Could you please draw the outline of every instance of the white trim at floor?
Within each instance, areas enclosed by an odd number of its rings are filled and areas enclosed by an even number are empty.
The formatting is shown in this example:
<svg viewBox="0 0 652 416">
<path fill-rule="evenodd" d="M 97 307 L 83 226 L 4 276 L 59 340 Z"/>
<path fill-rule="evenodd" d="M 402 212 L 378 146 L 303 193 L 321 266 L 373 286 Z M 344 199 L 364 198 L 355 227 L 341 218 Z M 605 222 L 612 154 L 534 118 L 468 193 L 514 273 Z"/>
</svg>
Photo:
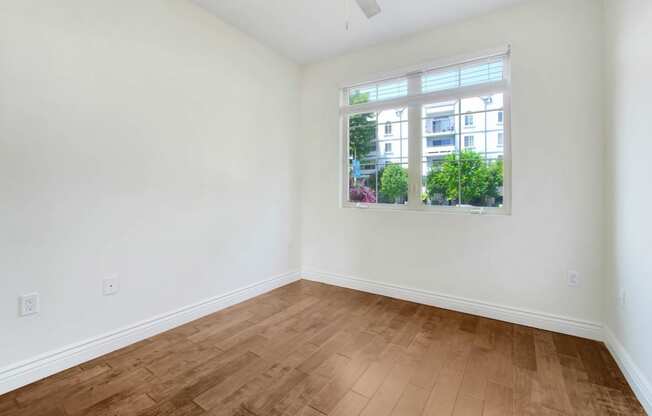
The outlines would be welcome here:
<svg viewBox="0 0 652 416">
<path fill-rule="evenodd" d="M 49 352 L 25 361 L 0 369 L 0 395 L 103 355 L 197 319 L 293 282 L 299 280 L 301 274 L 297 272 L 290 272 L 196 303 L 134 324 L 100 336 L 67 346 L 58 350 Z"/>
<path fill-rule="evenodd" d="M 542 329 L 581 337 L 601 341 L 603 340 L 603 324 L 540 312 L 500 305 L 438 293 L 352 277 L 323 272 L 305 271 L 301 275 L 305 279 L 367 292 L 442 308 L 508 322 Z"/>
<path fill-rule="evenodd" d="M 652 385 L 640 369 L 635 363 L 627 351 L 614 334 L 609 327 L 605 326 L 604 331 L 605 344 L 613 356 L 628 382 L 647 413 L 652 415 Z"/>
</svg>

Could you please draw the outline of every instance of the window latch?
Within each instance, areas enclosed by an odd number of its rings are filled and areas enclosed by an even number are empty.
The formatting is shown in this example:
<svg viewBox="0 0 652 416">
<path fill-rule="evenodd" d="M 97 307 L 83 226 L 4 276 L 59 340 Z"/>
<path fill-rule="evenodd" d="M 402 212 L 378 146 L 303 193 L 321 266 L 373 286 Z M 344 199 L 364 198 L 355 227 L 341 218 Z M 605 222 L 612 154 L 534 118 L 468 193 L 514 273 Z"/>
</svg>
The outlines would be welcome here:
<svg viewBox="0 0 652 416">
<path fill-rule="evenodd" d="M 357 204 L 356 202 L 356 208 L 362 209 L 366 209 L 370 207 L 366 204 L 363 204 L 358 202 Z"/>
<path fill-rule="evenodd" d="M 484 208 L 480 207 L 476 207 L 478 208 L 472 208 L 470 211 L 470 213 L 476 215 L 480 215 L 484 214 Z"/>
</svg>

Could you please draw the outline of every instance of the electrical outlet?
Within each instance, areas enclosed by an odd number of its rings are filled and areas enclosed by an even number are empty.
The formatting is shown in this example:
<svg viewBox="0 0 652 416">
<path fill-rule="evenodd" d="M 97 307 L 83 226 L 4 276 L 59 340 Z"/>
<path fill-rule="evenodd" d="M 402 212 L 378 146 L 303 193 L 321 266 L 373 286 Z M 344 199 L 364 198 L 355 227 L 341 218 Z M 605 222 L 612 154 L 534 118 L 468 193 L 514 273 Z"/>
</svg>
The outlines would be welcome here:
<svg viewBox="0 0 652 416">
<path fill-rule="evenodd" d="M 623 307 L 626 305 L 627 297 L 626 290 L 624 289 L 620 289 L 619 294 L 619 299 L 621 307 Z"/>
<path fill-rule="evenodd" d="M 26 316 L 35 314 L 39 313 L 40 307 L 40 298 L 38 293 L 31 293 L 20 296 L 19 300 L 20 310 L 20 316 Z"/>
<path fill-rule="evenodd" d="M 580 285 L 580 276 L 578 272 L 576 271 L 568 271 L 568 286 L 573 287 L 579 287 Z"/>
<path fill-rule="evenodd" d="M 116 277 L 111 277 L 109 278 L 105 278 L 103 281 L 103 295 L 106 296 L 112 295 L 116 294 L 119 290 L 120 288 L 119 279 Z"/>
</svg>

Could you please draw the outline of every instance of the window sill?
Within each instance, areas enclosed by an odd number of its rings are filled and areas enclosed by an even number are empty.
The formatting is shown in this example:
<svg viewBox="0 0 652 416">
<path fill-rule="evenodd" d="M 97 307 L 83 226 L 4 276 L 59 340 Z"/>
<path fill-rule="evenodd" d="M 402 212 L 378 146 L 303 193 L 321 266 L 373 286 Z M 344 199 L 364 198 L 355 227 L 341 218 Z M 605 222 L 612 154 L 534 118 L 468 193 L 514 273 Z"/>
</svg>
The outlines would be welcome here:
<svg viewBox="0 0 652 416">
<path fill-rule="evenodd" d="M 391 212 L 401 212 L 421 214 L 446 214 L 461 215 L 484 216 L 511 216 L 511 211 L 506 207 L 498 208 L 490 207 L 478 208 L 447 206 L 433 206 L 429 205 L 418 208 L 413 208 L 407 205 L 395 204 L 370 204 L 346 202 L 342 204 L 342 208 L 359 210 L 364 211 Z"/>
</svg>

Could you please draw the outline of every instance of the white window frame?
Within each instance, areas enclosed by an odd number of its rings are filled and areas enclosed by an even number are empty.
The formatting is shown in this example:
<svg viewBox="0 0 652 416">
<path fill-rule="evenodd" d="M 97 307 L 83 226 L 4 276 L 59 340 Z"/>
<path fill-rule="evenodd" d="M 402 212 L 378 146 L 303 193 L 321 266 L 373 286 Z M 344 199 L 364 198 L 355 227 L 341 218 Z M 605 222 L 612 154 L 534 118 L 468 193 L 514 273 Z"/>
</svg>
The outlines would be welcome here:
<svg viewBox="0 0 652 416">
<path fill-rule="evenodd" d="M 340 84 L 340 184 L 339 195 L 340 207 L 379 211 L 393 211 L 419 213 L 434 213 L 498 215 L 512 215 L 511 124 L 511 56 L 510 45 L 472 54 L 443 59 L 427 64 L 414 66 Z M 422 120 L 422 105 L 439 101 L 458 100 L 499 93 L 503 93 L 503 175 L 503 207 L 473 207 L 426 205 L 421 202 L 423 123 L 414 123 L 409 120 Z M 349 201 L 348 117 L 353 114 L 382 111 L 405 106 L 408 110 L 408 134 L 409 139 L 408 172 L 408 204 L 394 204 L 378 203 L 368 204 Z M 504 69 L 503 80 L 491 82 L 449 90 L 421 93 L 421 74 L 427 71 L 461 65 L 482 59 L 503 56 L 505 65 Z M 409 96 L 367 103 L 349 107 L 347 91 L 350 87 L 408 76 L 408 90 Z M 417 147 L 410 143 L 418 143 Z"/>
</svg>

